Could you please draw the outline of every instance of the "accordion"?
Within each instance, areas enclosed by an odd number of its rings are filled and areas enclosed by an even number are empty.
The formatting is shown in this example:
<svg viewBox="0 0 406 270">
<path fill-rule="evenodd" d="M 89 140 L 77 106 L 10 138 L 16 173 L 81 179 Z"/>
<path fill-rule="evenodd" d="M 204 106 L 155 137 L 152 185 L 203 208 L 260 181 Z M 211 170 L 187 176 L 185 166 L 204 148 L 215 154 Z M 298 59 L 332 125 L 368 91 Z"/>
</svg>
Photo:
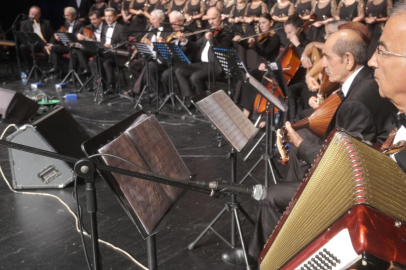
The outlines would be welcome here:
<svg viewBox="0 0 406 270">
<path fill-rule="evenodd" d="M 260 270 L 293 269 L 303 270 L 318 269 L 405 269 L 406 261 L 406 175 L 391 158 L 381 153 L 373 148 L 341 131 L 337 131 L 330 136 L 319 155 L 268 241 L 259 258 Z"/>
</svg>

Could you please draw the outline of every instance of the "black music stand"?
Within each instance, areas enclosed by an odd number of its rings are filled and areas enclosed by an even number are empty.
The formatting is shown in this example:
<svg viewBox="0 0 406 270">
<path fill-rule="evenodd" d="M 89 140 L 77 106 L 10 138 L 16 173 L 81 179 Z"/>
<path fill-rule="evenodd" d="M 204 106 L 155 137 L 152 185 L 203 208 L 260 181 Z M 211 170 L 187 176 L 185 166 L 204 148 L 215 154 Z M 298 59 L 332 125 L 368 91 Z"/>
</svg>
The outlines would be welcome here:
<svg viewBox="0 0 406 270">
<path fill-rule="evenodd" d="M 36 33 L 32 32 L 23 32 L 15 31 L 17 32 L 13 32 L 20 42 L 24 44 L 31 49 L 31 51 L 33 58 L 33 66 L 31 69 L 27 78 L 27 83 L 34 71 L 35 76 L 35 80 L 38 81 L 38 76 L 37 71 L 39 71 L 42 75 L 41 79 L 45 76 L 45 72 L 37 65 L 36 60 L 34 47 L 37 45 L 44 47 L 47 45 L 45 43 Z"/>
<path fill-rule="evenodd" d="M 154 47 L 169 68 L 170 70 L 170 82 L 169 93 L 158 109 L 157 112 L 161 110 L 168 100 L 170 99 L 172 104 L 172 108 L 173 112 L 176 108 L 175 103 L 175 97 L 183 108 L 192 116 L 192 114 L 190 111 L 174 91 L 173 70 L 174 65 L 180 66 L 181 65 L 188 65 L 191 63 L 188 59 L 183 52 L 180 47 L 175 44 L 169 43 L 160 43 L 154 42 Z"/>
<path fill-rule="evenodd" d="M 246 73 L 248 72 L 242 61 L 239 58 L 237 53 L 234 49 L 219 47 L 213 47 L 214 54 L 223 69 L 226 74 L 228 86 L 228 90 L 227 93 L 230 97 L 234 95 L 231 88 L 231 79 L 234 79 L 236 81 L 244 81 L 244 78 L 242 72 Z"/>
<path fill-rule="evenodd" d="M 147 82 L 145 86 L 143 88 L 138 98 L 134 107 L 134 109 L 136 109 L 140 103 L 142 97 L 146 90 L 148 94 L 148 99 L 150 93 L 155 93 L 159 101 L 159 97 L 158 94 L 153 88 L 150 81 L 149 66 L 149 61 L 154 60 L 156 60 L 156 56 L 154 51 L 148 45 L 141 43 L 134 43 L 134 44 L 138 51 L 141 55 L 146 60 L 145 63 Z M 140 108 L 142 108 L 141 105 Z"/>
<path fill-rule="evenodd" d="M 93 60 L 97 59 L 97 71 L 98 69 L 97 76 L 98 76 L 96 80 L 94 96 L 94 102 L 96 102 L 100 105 L 103 100 L 103 96 L 104 96 L 102 84 L 102 73 L 100 57 L 106 50 L 106 49 L 102 43 L 93 41 L 79 41 L 80 45 L 81 43 L 85 49 L 89 51 L 93 54 Z M 90 81 L 94 79 L 94 75 L 92 75 L 82 86 L 77 92 L 81 92 L 84 88 Z"/>
<path fill-rule="evenodd" d="M 231 162 L 231 183 L 237 183 L 236 176 L 237 152 L 243 151 L 246 146 L 255 136 L 258 130 L 224 91 L 217 87 L 199 95 L 192 99 L 193 104 L 200 110 L 219 131 L 232 147 L 228 156 Z M 244 253 L 247 269 L 249 269 L 249 265 L 239 218 L 238 210 L 243 214 L 250 223 L 254 224 L 254 222 L 247 213 L 236 200 L 236 195 L 231 195 L 231 200 L 222 210 L 210 223 L 193 242 L 188 247 L 191 251 L 196 244 L 205 234 L 209 229 L 228 245 L 233 249 L 236 245 L 236 238 L 235 240 L 236 230 L 235 226 L 236 224 Z M 231 244 L 212 227 L 225 212 L 231 210 Z"/>
<path fill-rule="evenodd" d="M 267 103 L 265 111 L 265 120 L 266 124 L 265 129 L 265 148 L 264 153 L 239 183 L 243 183 L 248 176 L 250 176 L 252 171 L 258 166 L 261 161 L 265 161 L 265 181 L 264 183 L 267 188 L 269 186 L 268 177 L 268 165 L 272 175 L 275 184 L 277 184 L 275 174 L 273 169 L 272 162 L 273 152 L 270 153 L 270 149 L 269 142 L 271 142 L 271 148 L 272 146 L 273 138 L 273 134 L 271 129 L 274 119 L 274 107 L 277 107 L 280 111 L 285 113 L 285 117 L 288 107 L 286 103 L 283 99 L 275 97 L 263 84 L 259 82 L 253 77 L 249 76 L 248 80 L 251 85 L 257 90 L 259 94 L 267 100 Z M 271 79 L 275 81 L 275 85 L 278 85 L 277 81 L 272 72 L 268 72 L 269 75 L 271 75 Z M 269 113 L 270 110 L 273 113 Z M 261 139 L 264 137 L 262 135 Z M 269 114 L 271 115 L 269 118 Z"/>
<path fill-rule="evenodd" d="M 75 78 L 83 88 L 83 84 L 75 70 L 73 66 L 73 58 L 72 51 L 73 47 L 69 44 L 78 42 L 78 40 L 74 34 L 72 33 L 56 33 L 56 34 L 60 39 L 64 46 L 68 47 L 69 49 L 69 67 L 70 71 L 69 72 L 62 81 L 61 84 L 65 83 L 65 82 L 71 75 L 71 79 L 73 83 L 74 85 L 75 83 Z"/>
</svg>

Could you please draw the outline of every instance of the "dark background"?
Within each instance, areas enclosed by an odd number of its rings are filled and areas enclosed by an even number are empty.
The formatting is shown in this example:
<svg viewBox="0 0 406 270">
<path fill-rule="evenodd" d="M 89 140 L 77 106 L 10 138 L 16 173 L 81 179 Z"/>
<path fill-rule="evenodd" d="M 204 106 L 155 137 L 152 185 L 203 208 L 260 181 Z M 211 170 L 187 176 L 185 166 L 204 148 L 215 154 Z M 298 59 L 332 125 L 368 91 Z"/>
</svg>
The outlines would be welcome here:
<svg viewBox="0 0 406 270">
<path fill-rule="evenodd" d="M 0 23 L 3 27 L 3 31 L 7 31 L 12 25 L 19 13 L 28 14 L 31 6 L 36 5 L 40 7 L 42 11 L 42 18 L 49 20 L 51 24 L 56 31 L 59 27 L 63 25 L 64 21 L 63 13 L 63 9 L 67 6 L 68 0 L 3 0 L 0 9 Z M 9 32 L 7 35 L 7 39 L 11 41 L 12 37 Z"/>
</svg>

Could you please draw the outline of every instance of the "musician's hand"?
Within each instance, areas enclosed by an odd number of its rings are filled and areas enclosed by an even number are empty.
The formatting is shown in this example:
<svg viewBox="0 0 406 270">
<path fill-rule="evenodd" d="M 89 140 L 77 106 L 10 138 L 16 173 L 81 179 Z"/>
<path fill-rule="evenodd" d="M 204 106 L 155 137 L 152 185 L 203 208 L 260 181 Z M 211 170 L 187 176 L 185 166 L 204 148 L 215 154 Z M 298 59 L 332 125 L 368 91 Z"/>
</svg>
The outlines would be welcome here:
<svg viewBox="0 0 406 270">
<path fill-rule="evenodd" d="M 151 45 L 151 42 L 148 38 L 144 37 L 141 39 L 141 43 L 143 43 L 147 45 Z"/>
<path fill-rule="evenodd" d="M 318 108 L 319 105 L 317 101 L 317 97 L 312 96 L 311 98 L 310 96 L 308 103 L 310 106 L 311 107 L 314 109 Z"/>
<path fill-rule="evenodd" d="M 211 41 L 213 38 L 213 33 L 212 32 L 208 32 L 205 34 L 205 38 L 209 41 Z"/>
<path fill-rule="evenodd" d="M 183 43 L 184 41 L 185 43 L 187 39 L 186 38 L 186 37 L 184 33 L 181 33 L 178 35 L 179 41 Z"/>
<path fill-rule="evenodd" d="M 55 32 L 54 37 L 57 41 L 60 41 L 60 39 L 56 34 Z"/>
<path fill-rule="evenodd" d="M 235 37 L 231 40 L 234 41 L 239 42 L 240 41 L 242 37 L 239 35 L 238 35 L 234 36 Z"/>
<path fill-rule="evenodd" d="M 47 50 L 51 50 L 53 44 L 47 43 L 46 46 L 43 47 Z"/>
<path fill-rule="evenodd" d="M 259 71 L 264 71 L 268 68 L 267 67 L 265 63 L 261 63 L 258 68 Z"/>
<path fill-rule="evenodd" d="M 312 76 L 306 75 L 305 77 L 306 83 L 310 91 L 314 92 L 318 90 L 320 87 L 320 86 L 317 82 Z"/>
<path fill-rule="evenodd" d="M 275 15 L 273 15 L 272 18 L 274 21 L 279 21 L 279 17 Z"/>
<path fill-rule="evenodd" d="M 166 43 L 166 40 L 164 38 L 160 37 L 158 37 L 157 40 L 158 43 Z"/>
<path fill-rule="evenodd" d="M 231 18 L 229 18 L 228 21 L 230 23 L 234 23 L 235 21 L 235 19 Z"/>
<path fill-rule="evenodd" d="M 311 68 L 313 65 L 309 57 L 305 55 L 302 55 L 301 60 L 302 66 L 305 68 Z"/>
<path fill-rule="evenodd" d="M 190 17 L 188 17 L 186 21 L 189 22 L 190 22 L 194 19 L 193 18 L 191 15 Z"/>
<path fill-rule="evenodd" d="M 84 35 L 80 34 L 77 34 L 77 39 L 80 40 L 85 40 L 85 39 Z"/>
<path fill-rule="evenodd" d="M 224 20 L 229 17 L 229 15 L 223 14 L 221 14 L 221 20 Z"/>
<path fill-rule="evenodd" d="M 112 48 L 112 45 L 110 44 L 104 44 L 104 47 L 108 48 Z"/>
<path fill-rule="evenodd" d="M 245 22 L 251 24 L 253 21 L 254 23 L 255 18 L 254 17 L 250 17 L 246 19 Z"/>
<path fill-rule="evenodd" d="M 323 23 L 319 21 L 317 21 L 313 23 L 312 26 L 317 27 L 319 27 L 323 25 Z"/>
<path fill-rule="evenodd" d="M 288 120 L 285 124 L 286 134 L 285 138 L 287 139 L 285 140 L 296 147 L 300 147 L 299 146 L 303 140 L 303 139 L 292 127 L 290 122 Z"/>
<path fill-rule="evenodd" d="M 138 15 L 144 14 L 143 13 L 143 11 L 141 10 L 136 10 L 135 14 Z"/>
<path fill-rule="evenodd" d="M 289 39 L 292 44 L 297 47 L 301 44 L 300 43 L 299 39 L 296 35 L 292 35 Z"/>
<path fill-rule="evenodd" d="M 252 37 L 248 39 L 248 41 L 249 45 L 250 45 L 256 42 L 256 39 Z"/>
</svg>

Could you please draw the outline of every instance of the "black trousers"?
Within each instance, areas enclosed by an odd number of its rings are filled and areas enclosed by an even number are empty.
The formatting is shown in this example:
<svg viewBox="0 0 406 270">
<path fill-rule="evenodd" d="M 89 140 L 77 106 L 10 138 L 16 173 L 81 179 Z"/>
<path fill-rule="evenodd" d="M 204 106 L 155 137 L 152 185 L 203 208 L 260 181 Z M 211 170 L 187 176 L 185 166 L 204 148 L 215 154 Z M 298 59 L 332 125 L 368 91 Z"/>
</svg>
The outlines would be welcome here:
<svg viewBox="0 0 406 270">
<path fill-rule="evenodd" d="M 102 77 L 105 76 L 107 85 L 112 85 L 115 83 L 114 78 L 114 69 L 117 68 L 115 59 L 113 55 L 108 55 L 106 56 L 101 56 L 100 60 L 101 64 L 102 73 Z M 97 58 L 90 61 L 89 64 L 92 74 L 96 77 L 97 77 L 98 71 L 97 64 L 98 66 Z"/>
<path fill-rule="evenodd" d="M 179 84 L 181 95 L 184 97 L 189 97 L 195 94 L 198 94 L 208 90 L 206 82 L 209 77 L 209 63 L 205 62 L 197 62 L 199 63 L 194 63 L 190 65 L 180 67 L 175 70 L 175 74 Z M 212 63 L 210 65 L 212 69 L 214 68 L 214 73 L 216 79 L 220 78 L 222 69 L 218 63 L 214 64 L 214 67 Z M 195 92 L 192 90 L 195 89 Z"/>
<path fill-rule="evenodd" d="M 93 56 L 92 53 L 86 50 L 77 49 L 76 47 L 76 49 L 72 49 L 72 54 L 74 58 L 77 57 L 79 64 L 80 68 L 83 70 L 89 70 L 89 58 Z"/>
<path fill-rule="evenodd" d="M 58 69 L 61 67 L 62 59 L 62 55 L 65 54 L 69 54 L 69 48 L 65 46 L 58 44 L 54 44 L 51 48 L 51 55 L 50 57 L 53 68 Z"/>
<path fill-rule="evenodd" d="M 278 184 L 269 186 L 267 196 L 264 200 L 260 202 L 260 207 L 256 222 L 253 236 L 250 242 L 248 250 L 249 254 L 255 258 L 258 258 L 265 244 L 271 235 L 281 217 L 282 213 L 283 213 L 301 184 L 303 179 L 311 164 L 307 164 L 300 160 L 300 157 L 297 156 L 297 148 L 292 146 L 289 153 L 288 172 L 284 180 Z M 298 130 L 299 135 L 304 139 L 313 143 L 322 143 L 322 140 L 314 135 L 307 129 Z"/>
<path fill-rule="evenodd" d="M 170 89 L 171 85 L 170 80 L 171 72 L 172 71 L 168 68 L 164 70 L 161 76 L 162 84 L 162 88 L 165 94 L 169 94 Z M 173 90 L 176 95 L 180 94 L 180 92 L 179 88 L 176 87 L 177 83 L 176 84 L 177 80 L 175 73 L 176 69 L 180 68 L 185 66 L 183 65 L 179 66 L 176 66 L 172 68 L 173 86 Z"/>
<path fill-rule="evenodd" d="M 33 65 L 33 59 L 31 55 L 31 47 L 24 45 L 26 44 L 21 44 L 19 48 L 20 48 L 20 54 L 25 63 L 27 68 L 31 68 Z M 47 54 L 46 50 L 41 46 L 34 46 L 34 53 L 42 52 L 45 54 Z"/>
</svg>

